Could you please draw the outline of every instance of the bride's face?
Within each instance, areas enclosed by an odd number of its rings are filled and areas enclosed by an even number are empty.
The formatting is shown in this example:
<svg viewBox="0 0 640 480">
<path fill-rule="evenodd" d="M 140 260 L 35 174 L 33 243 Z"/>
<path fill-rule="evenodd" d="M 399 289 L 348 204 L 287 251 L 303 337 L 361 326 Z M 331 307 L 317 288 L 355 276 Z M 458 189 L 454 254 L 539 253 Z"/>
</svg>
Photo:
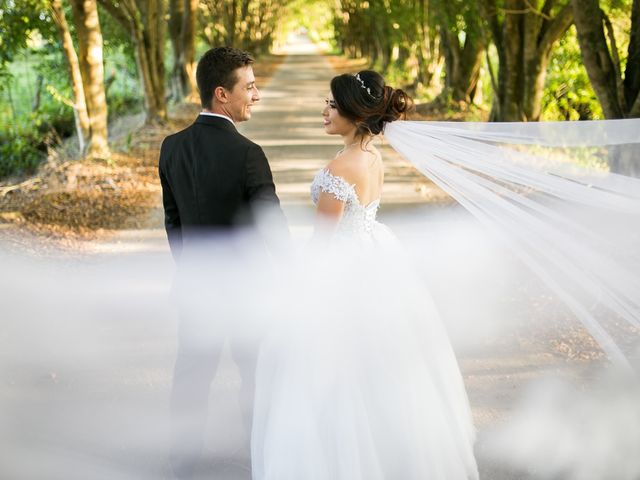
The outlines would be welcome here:
<svg viewBox="0 0 640 480">
<path fill-rule="evenodd" d="M 352 134 L 356 128 L 356 124 L 344 117 L 339 113 L 333 97 L 330 92 L 327 98 L 325 107 L 322 112 L 324 122 L 324 126 L 326 133 L 333 135 L 347 136 Z"/>
</svg>

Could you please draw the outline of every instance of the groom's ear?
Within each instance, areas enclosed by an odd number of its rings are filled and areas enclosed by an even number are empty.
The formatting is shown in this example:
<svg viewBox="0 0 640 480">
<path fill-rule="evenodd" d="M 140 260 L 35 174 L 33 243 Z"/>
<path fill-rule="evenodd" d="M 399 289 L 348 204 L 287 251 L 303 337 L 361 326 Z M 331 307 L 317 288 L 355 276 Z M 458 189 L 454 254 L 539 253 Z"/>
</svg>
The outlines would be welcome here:
<svg viewBox="0 0 640 480">
<path fill-rule="evenodd" d="M 228 93 L 224 87 L 220 86 L 219 86 L 214 89 L 214 98 L 216 102 L 221 103 L 227 103 L 228 101 Z"/>
</svg>

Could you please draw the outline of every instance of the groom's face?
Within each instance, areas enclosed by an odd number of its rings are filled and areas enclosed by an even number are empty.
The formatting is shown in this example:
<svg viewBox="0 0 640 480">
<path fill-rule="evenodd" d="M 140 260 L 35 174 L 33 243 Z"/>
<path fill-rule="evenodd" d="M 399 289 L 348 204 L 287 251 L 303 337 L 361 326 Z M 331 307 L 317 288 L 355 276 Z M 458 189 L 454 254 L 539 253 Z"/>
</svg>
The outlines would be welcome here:
<svg viewBox="0 0 640 480">
<path fill-rule="evenodd" d="M 236 123 L 251 119 L 251 109 L 254 104 L 260 100 L 260 94 L 256 86 L 254 73 L 251 66 L 247 66 L 236 69 L 235 74 L 237 80 L 232 90 L 226 92 L 226 102 L 222 105 L 228 116 Z"/>
</svg>

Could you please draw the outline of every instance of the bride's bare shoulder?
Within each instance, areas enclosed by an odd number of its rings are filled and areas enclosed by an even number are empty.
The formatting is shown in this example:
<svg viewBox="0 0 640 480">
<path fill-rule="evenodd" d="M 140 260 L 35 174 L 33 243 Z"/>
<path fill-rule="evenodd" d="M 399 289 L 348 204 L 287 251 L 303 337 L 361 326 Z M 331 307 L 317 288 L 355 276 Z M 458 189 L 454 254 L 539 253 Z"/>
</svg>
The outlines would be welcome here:
<svg viewBox="0 0 640 480">
<path fill-rule="evenodd" d="M 326 169 L 334 175 L 341 175 L 348 174 L 354 169 L 354 165 L 349 160 L 348 155 L 342 154 L 329 162 Z"/>
<path fill-rule="evenodd" d="M 376 162 L 379 158 L 379 154 L 377 150 L 369 150 L 365 151 L 359 150 L 354 150 L 342 153 L 332 160 L 326 167 L 329 172 L 333 175 L 342 177 L 350 183 L 353 184 L 369 177 L 370 169 L 372 165 L 372 160 Z"/>
</svg>

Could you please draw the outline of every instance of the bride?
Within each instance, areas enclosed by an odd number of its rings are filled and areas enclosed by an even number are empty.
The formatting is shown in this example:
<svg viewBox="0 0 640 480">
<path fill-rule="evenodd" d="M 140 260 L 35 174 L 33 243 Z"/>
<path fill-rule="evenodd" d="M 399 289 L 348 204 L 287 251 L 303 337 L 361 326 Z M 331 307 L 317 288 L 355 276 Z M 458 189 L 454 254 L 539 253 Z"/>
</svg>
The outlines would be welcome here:
<svg viewBox="0 0 640 480">
<path fill-rule="evenodd" d="M 288 308 L 280 327 L 264 343 L 258 365 L 252 440 L 252 471 L 255 480 L 304 480 L 462 479 L 479 477 L 473 451 L 474 433 L 468 400 L 458 365 L 443 325 L 426 289 L 408 267 L 408 262 L 398 260 L 394 237 L 386 227 L 375 221 L 384 182 L 383 161 L 372 140 L 384 130 L 385 125 L 404 116 L 412 101 L 403 91 L 385 85 L 383 77 L 372 71 L 362 71 L 355 75 L 344 74 L 333 78 L 323 114 L 325 132 L 343 137 L 344 146 L 332 161 L 316 175 L 310 191 L 317 210 L 315 250 L 304 266 L 305 288 L 298 293 L 297 309 Z M 312 291 L 307 301 L 298 297 Z"/>
</svg>

